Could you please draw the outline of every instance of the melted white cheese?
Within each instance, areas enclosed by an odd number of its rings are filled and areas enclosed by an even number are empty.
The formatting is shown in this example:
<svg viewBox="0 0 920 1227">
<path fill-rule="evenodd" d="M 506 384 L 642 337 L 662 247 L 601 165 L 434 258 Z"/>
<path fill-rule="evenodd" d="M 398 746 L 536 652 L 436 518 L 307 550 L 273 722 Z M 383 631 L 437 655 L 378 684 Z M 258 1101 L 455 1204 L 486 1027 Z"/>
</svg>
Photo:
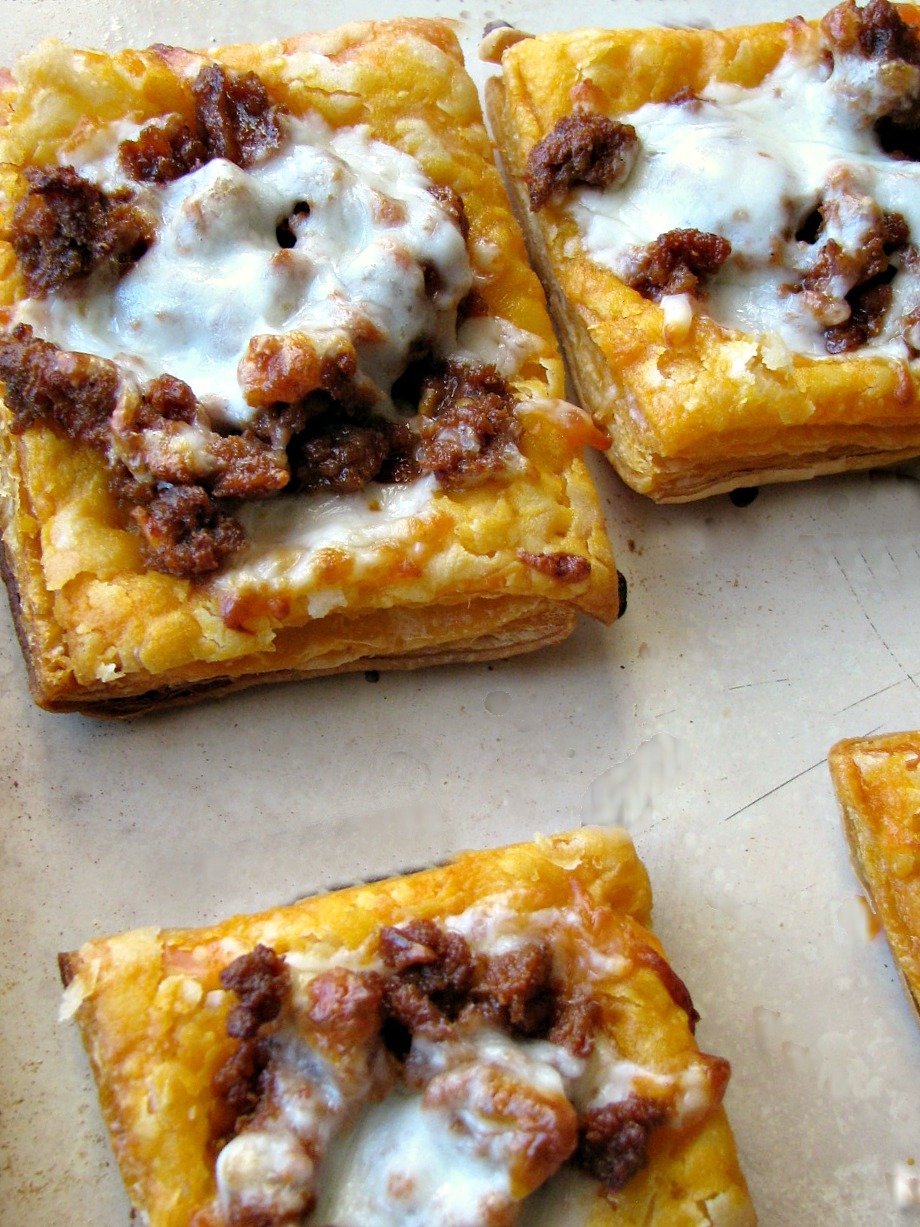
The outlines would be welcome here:
<svg viewBox="0 0 920 1227">
<path fill-rule="evenodd" d="M 335 1140 L 319 1175 L 320 1201 L 311 1222 L 350 1227 L 484 1227 L 491 1222 L 508 1224 L 520 1199 L 512 1190 L 511 1168 L 523 1137 L 515 1127 L 482 1111 L 482 1105 L 454 1103 L 452 1112 L 428 1104 L 421 1094 L 398 1093 L 365 1111 L 353 1131 Z M 426 1064 L 424 1085 L 431 1088 L 454 1074 L 472 1087 L 493 1068 L 528 1092 L 559 1102 L 566 1097 L 566 1078 L 577 1077 L 585 1064 L 558 1046 L 542 1041 L 518 1041 L 485 1027 L 462 1040 L 437 1043 L 415 1040 L 413 1046 L 417 1072 Z"/>
<path fill-rule="evenodd" d="M 300 1141 L 291 1133 L 275 1129 L 250 1129 L 230 1141 L 218 1155 L 216 1174 L 221 1206 L 224 1214 L 248 1212 L 254 1216 L 268 1208 L 279 1215 L 302 1215 L 309 1204 L 309 1190 L 313 1182 L 314 1165 Z"/>
<path fill-rule="evenodd" d="M 481 316 L 468 319 L 458 329 L 457 348 L 452 357 L 470 362 L 494 365 L 501 376 L 511 379 L 528 360 L 540 354 L 545 343 L 535 334 L 519 328 L 503 318 L 492 316 Z"/>
<path fill-rule="evenodd" d="M 93 277 L 77 296 L 63 295 L 21 303 L 18 318 L 61 347 L 114 359 L 144 380 L 167 372 L 186 381 L 216 420 L 242 427 L 255 416 L 238 385 L 237 369 L 252 336 L 302 330 L 321 344 L 343 334 L 355 343 L 361 373 L 373 382 L 385 402 L 393 381 L 404 370 L 412 342 L 425 338 L 439 354 L 455 349 L 456 306 L 472 285 L 472 272 L 462 234 L 429 190 L 431 184 L 414 158 L 373 138 L 364 126 L 332 131 L 319 119 L 286 119 L 284 145 L 247 171 L 221 158 L 161 187 L 140 187 L 137 202 L 155 217 L 157 238 L 150 249 L 114 286 L 107 277 Z M 113 186 L 113 157 L 96 133 L 88 157 L 70 153 L 85 176 Z M 275 230 L 300 201 L 309 203 L 309 216 L 291 220 L 297 245 L 281 249 Z M 438 290 L 431 296 L 425 290 L 425 265 L 436 270 Z M 126 136 L 121 124 L 110 130 L 110 149 Z"/>
<path fill-rule="evenodd" d="M 485 905 L 477 905 L 445 920 L 446 927 L 460 933 L 475 951 L 493 956 L 505 953 L 525 941 L 540 937 L 550 938 L 567 930 L 579 931 L 581 923 L 578 913 L 571 909 L 547 908 L 522 916 L 514 907 L 511 900 L 498 897 Z M 580 952 L 578 976 L 587 982 L 622 975 L 628 966 L 625 956 L 597 951 L 590 944 Z"/>
<path fill-rule="evenodd" d="M 438 1075 L 465 1062 L 474 1061 L 497 1065 L 519 1073 L 522 1080 L 548 1093 L 565 1092 L 569 1097 L 585 1073 L 588 1063 L 561 1046 L 544 1040 L 513 1039 L 504 1033 L 489 1027 L 484 1027 L 458 1039 L 438 1041 L 415 1037 L 409 1059 L 408 1079 L 414 1084 L 422 1085 Z"/>
<path fill-rule="evenodd" d="M 865 113 L 890 94 L 892 66 L 840 55 L 831 74 L 819 56 L 800 56 L 789 50 L 771 75 L 753 89 L 710 81 L 697 105 L 649 104 L 619 118 L 635 126 L 642 144 L 638 161 L 624 188 L 578 188 L 569 205 L 591 259 L 627 277 L 636 251 L 671 229 L 690 228 L 721 235 L 733 244 L 729 260 L 707 286 L 706 312 L 720 324 L 754 334 L 777 334 L 792 352 L 826 357 L 822 324 L 810 311 L 804 297 L 783 288 L 800 279 L 814 250 L 794 238 L 796 230 L 823 197 L 835 198 L 834 182 L 843 173 L 884 210 L 904 214 L 913 242 L 920 242 L 920 163 L 892 159 L 881 151 Z M 861 349 L 907 357 L 901 336 L 904 314 L 920 302 L 920 280 L 902 265 L 893 283 L 894 300 L 881 335 Z M 821 237 L 835 237 L 846 250 L 858 251 L 867 221 L 864 212 L 845 213 Z M 668 326 L 680 312 L 665 303 Z"/>
<path fill-rule="evenodd" d="M 373 556 L 381 545 L 415 541 L 418 518 L 431 514 L 437 485 L 435 477 L 429 476 L 405 484 L 393 485 L 368 484 L 362 491 L 348 494 L 281 495 L 274 499 L 242 506 L 236 515 L 246 530 L 248 541 L 246 551 L 235 560 L 232 570 L 214 580 L 216 587 L 233 589 L 250 584 L 271 586 L 277 584 L 300 586 L 310 580 L 321 561 L 320 551 L 334 548 L 348 551 L 360 569 L 363 556 Z"/>
<path fill-rule="evenodd" d="M 347 1227 L 485 1227 L 489 1205 L 507 1205 L 510 1199 L 510 1180 L 507 1170 L 470 1151 L 442 1117 L 425 1109 L 421 1095 L 394 1094 L 365 1111 L 355 1128 L 334 1146 L 321 1172 L 319 1204 L 309 1222 Z"/>
</svg>

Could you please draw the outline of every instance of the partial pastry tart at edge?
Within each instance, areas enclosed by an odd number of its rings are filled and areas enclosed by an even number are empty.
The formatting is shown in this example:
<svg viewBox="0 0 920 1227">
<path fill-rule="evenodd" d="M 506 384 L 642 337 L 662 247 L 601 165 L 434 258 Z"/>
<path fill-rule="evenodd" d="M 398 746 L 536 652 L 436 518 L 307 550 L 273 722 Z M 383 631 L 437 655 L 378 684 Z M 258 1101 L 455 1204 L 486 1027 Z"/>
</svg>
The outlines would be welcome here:
<svg viewBox="0 0 920 1227">
<path fill-rule="evenodd" d="M 530 38 L 496 30 L 482 54 L 501 61 L 501 77 L 487 82 L 487 105 L 534 262 L 541 274 L 581 401 L 611 434 L 610 460 L 630 486 L 662 502 L 689 500 L 735 487 L 879 465 L 920 453 L 920 402 L 917 397 L 920 324 L 920 44 L 917 8 L 873 0 L 861 9 L 848 0 L 816 22 L 790 21 L 718 31 L 688 29 L 578 30 Z"/>
<path fill-rule="evenodd" d="M 445 867 L 349 889 L 199 930 L 144 929 L 93 942 L 61 958 L 65 1017 L 75 1012 L 95 1074 L 102 1107 L 132 1204 L 152 1227 L 241 1227 L 245 1224 L 393 1224 L 456 1227 L 495 1225 L 741 1225 L 755 1220 L 721 1101 L 729 1073 L 726 1061 L 700 1053 L 692 1034 L 697 1016 L 688 993 L 647 928 L 651 904 L 647 877 L 625 832 L 590 828 L 521 845 L 464 854 Z"/>
<path fill-rule="evenodd" d="M 843 823 L 854 866 L 883 928 L 914 1007 L 920 1017 L 920 731 L 913 731 L 843 740 L 830 750 L 829 765 L 843 817 Z"/>
<path fill-rule="evenodd" d="M 557 641 L 572 630 L 577 610 L 610 622 L 620 609 L 617 575 L 582 450 L 607 443 L 585 414 L 562 402 L 563 371 L 541 295 L 495 170 L 477 99 L 453 32 L 438 22 L 402 20 L 199 54 L 162 46 L 110 55 L 47 43 L 19 63 L 3 91 L 0 381 L 5 388 L 0 439 L 5 573 L 37 703 L 52 709 L 128 714 L 213 691 L 297 676 L 504 656 Z"/>
</svg>

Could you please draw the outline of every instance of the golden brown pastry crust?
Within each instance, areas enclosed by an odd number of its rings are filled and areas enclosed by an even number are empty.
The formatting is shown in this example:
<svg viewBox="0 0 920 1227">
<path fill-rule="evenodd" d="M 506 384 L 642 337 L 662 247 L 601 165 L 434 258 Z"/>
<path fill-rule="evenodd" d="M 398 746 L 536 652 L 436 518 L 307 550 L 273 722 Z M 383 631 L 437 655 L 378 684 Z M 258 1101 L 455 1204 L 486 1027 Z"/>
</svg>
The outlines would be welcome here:
<svg viewBox="0 0 920 1227">
<path fill-rule="evenodd" d="M 915 1010 L 920 1016 L 920 731 L 842 740 L 830 750 L 829 763 L 854 867 L 882 924 Z"/>
<path fill-rule="evenodd" d="M 185 1227 L 197 1211 L 214 1200 L 214 1176 L 208 1150 L 208 1115 L 214 1072 L 233 1047 L 224 1030 L 230 995 L 219 988 L 219 970 L 261 941 L 280 952 L 307 951 L 322 958 L 361 947 L 381 926 L 420 918 L 440 920 L 497 897 L 518 915 L 549 908 L 580 908 L 587 920 L 578 954 L 623 955 L 594 987 L 603 1017 L 601 1029 L 626 1058 L 666 1074 L 676 1072 L 700 1057 L 684 1011 L 676 1005 L 659 974 L 636 956 L 662 948 L 647 928 L 651 904 L 648 878 L 623 831 L 588 829 L 505 848 L 467 853 L 444 867 L 304 900 L 291 906 L 197 930 L 140 930 L 87 943 L 79 952 L 61 956 L 67 1013 L 75 1011 L 97 1080 L 101 1103 L 125 1182 L 135 1206 L 147 1214 L 152 1227 Z M 650 1163 L 608 1202 L 599 1196 L 587 1220 L 592 1227 L 710 1224 L 747 1225 L 755 1221 L 724 1110 L 715 1101 L 702 1120 L 680 1129 L 664 1128 L 651 1136 Z"/>
<path fill-rule="evenodd" d="M 39 425 L 14 435 L 8 409 L 0 404 L 0 518 L 9 591 L 36 701 L 48 709 L 124 714 L 265 681 L 367 668 L 412 667 L 434 662 L 490 659 L 553 643 L 570 632 L 579 609 L 609 622 L 618 615 L 617 577 L 593 485 L 581 457 L 586 432 L 551 411 L 563 388 L 562 366 L 539 291 L 493 164 L 473 84 L 464 71 L 457 39 L 444 23 L 410 20 L 363 24 L 275 43 L 224 48 L 210 57 L 236 70 L 256 70 L 273 98 L 296 115 L 315 110 L 333 127 L 367 123 L 373 136 L 412 154 L 435 183 L 452 185 L 465 199 L 473 264 L 490 262 L 482 293 L 491 311 L 534 336 L 539 347 L 514 380 L 515 391 L 532 405 L 523 413 L 525 472 L 469 489 L 436 492 L 429 507 L 373 549 L 328 548 L 308 579 L 275 581 L 269 592 L 242 569 L 227 589 L 228 567 L 215 580 L 194 582 L 150 571 L 107 485 L 105 465 L 96 453 Z M 192 53 L 165 48 L 108 55 L 46 44 L 19 63 L 0 142 L 0 199 L 6 224 L 26 186 L 20 168 L 51 163 L 92 128 L 128 116 L 139 121 L 189 105 L 178 78 L 202 61 Z M 560 578 L 532 566 L 526 555 L 570 553 L 590 562 L 588 572 Z M 25 290 L 10 243 L 0 242 L 0 304 L 14 302 Z M 244 618 L 225 618 L 228 605 L 248 610 Z"/>
<path fill-rule="evenodd" d="M 558 202 L 531 212 L 524 177 L 528 153 L 579 100 L 614 117 L 647 103 L 667 101 L 684 88 L 699 92 L 712 79 L 753 87 L 771 72 L 787 47 L 793 25 L 774 23 L 719 31 L 684 29 L 580 30 L 531 38 L 515 43 L 501 56 L 502 76 L 488 81 L 486 100 L 512 196 L 563 343 L 572 379 L 582 403 L 612 435 L 608 457 L 628 485 L 660 502 L 682 502 L 744 486 L 799 479 L 900 461 L 920 453 L 920 376 L 915 363 L 855 355 L 833 360 L 777 354 L 767 341 L 719 326 L 698 310 L 686 338 L 667 334 L 662 307 L 644 298 L 583 253 L 575 223 Z M 908 21 L 918 21 L 917 6 L 898 6 Z"/>
</svg>

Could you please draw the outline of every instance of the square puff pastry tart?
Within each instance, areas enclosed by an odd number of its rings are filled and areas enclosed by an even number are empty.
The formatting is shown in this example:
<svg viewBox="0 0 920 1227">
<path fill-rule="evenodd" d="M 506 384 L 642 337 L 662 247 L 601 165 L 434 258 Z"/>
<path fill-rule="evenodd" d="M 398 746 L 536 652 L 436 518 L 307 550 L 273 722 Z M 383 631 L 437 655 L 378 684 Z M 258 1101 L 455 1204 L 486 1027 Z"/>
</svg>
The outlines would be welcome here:
<svg viewBox="0 0 920 1227">
<path fill-rule="evenodd" d="M 560 640 L 573 629 L 577 610 L 612 622 L 624 601 L 582 450 L 607 443 L 583 412 L 563 402 L 563 371 L 540 289 L 512 218 L 456 38 L 442 22 L 398 20 L 199 54 L 162 46 L 110 55 L 46 43 L 20 62 L 2 89 L 0 295 L 2 518 L 6 578 L 36 701 L 48 709 L 123 714 L 254 683 L 362 668 L 395 668 L 505 656 Z"/>
<path fill-rule="evenodd" d="M 443 867 L 344 890 L 199 930 L 140 930 L 90 943 L 61 959 L 67 1017 L 75 1012 L 95 1074 L 104 1115 L 132 1203 L 149 1227 L 271 1227 L 275 1224 L 454 1227 L 523 1224 L 666 1227 L 754 1224 L 755 1219 L 721 1101 L 729 1073 L 726 1061 L 700 1053 L 691 1034 L 697 1017 L 688 993 L 647 928 L 651 903 L 648 879 L 625 832 L 590 828 L 525 844 L 469 853 Z"/>
<path fill-rule="evenodd" d="M 502 77 L 488 82 L 487 105 L 531 252 L 545 286 L 579 397 L 612 438 L 608 456 L 627 484 L 661 502 L 679 502 L 731 489 L 898 461 L 920 453 L 917 356 L 920 352 L 920 39 L 914 29 L 920 9 L 874 0 L 862 8 L 846 0 L 819 22 L 791 21 L 718 31 L 690 29 L 580 30 L 533 37 L 495 30 L 482 54 L 501 63 Z"/>
<path fill-rule="evenodd" d="M 920 1017 L 920 732 L 914 731 L 840 741 L 830 752 L 829 765 L 842 812 L 844 828 L 856 872 L 883 927 L 915 1009 Z"/>
</svg>

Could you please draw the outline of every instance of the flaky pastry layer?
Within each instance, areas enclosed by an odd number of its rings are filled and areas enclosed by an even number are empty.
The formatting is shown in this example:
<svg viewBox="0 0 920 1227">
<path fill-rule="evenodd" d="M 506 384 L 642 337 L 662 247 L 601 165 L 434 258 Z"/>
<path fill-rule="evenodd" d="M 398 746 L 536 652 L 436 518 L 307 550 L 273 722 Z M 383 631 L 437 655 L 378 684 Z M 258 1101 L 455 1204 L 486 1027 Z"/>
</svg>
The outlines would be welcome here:
<svg viewBox="0 0 920 1227">
<path fill-rule="evenodd" d="M 529 205 L 525 174 L 528 154 L 577 103 L 617 118 L 647 104 L 702 91 L 710 81 L 757 87 L 776 66 L 803 23 L 774 23 L 716 31 L 691 29 L 581 30 L 521 39 L 501 54 L 502 75 L 488 82 L 486 100 L 518 217 L 524 227 L 532 260 L 542 279 L 579 398 L 612 436 L 608 457 L 628 485 L 660 502 L 686 501 L 744 486 L 799 479 L 900 461 L 920 452 L 920 378 L 916 363 L 855 353 L 829 360 L 779 351 L 769 340 L 718 325 L 699 308 L 688 330 L 668 328 L 664 311 L 587 255 L 574 220 L 558 199 L 533 213 Z M 898 7 L 908 21 L 917 22 L 919 9 L 910 5 Z"/>
<path fill-rule="evenodd" d="M 232 994 L 220 990 L 219 973 L 233 958 L 263 942 L 281 954 L 295 952 L 324 960 L 361 949 L 381 927 L 420 919 L 437 921 L 495 903 L 523 918 L 550 909 L 571 909 L 583 919 L 573 956 L 579 964 L 611 967 L 591 984 L 601 1010 L 600 1030 L 622 1058 L 664 1074 L 674 1074 L 699 1055 L 684 1010 L 678 1007 L 654 963 L 662 948 L 647 928 L 652 901 L 647 876 L 625 832 L 590 828 L 521 845 L 467 853 L 444 867 L 304 900 L 294 905 L 196 930 L 145 929 L 88 943 L 77 952 L 62 956 L 66 1013 L 75 1012 L 98 1084 L 102 1107 L 131 1200 L 154 1227 L 184 1227 L 214 1199 L 215 1181 L 208 1131 L 215 1072 L 234 1047 L 225 1030 Z M 682 1128 L 664 1128 L 651 1136 L 649 1164 L 615 1194 L 593 1198 L 582 1216 L 565 1221 L 600 1227 L 753 1224 L 754 1216 L 723 1108 L 714 1102 L 701 1120 Z M 211 1210 L 201 1221 L 220 1227 Z"/>
<path fill-rule="evenodd" d="M 843 823 L 854 867 L 880 920 L 915 1009 L 920 1016 L 920 732 L 914 731 L 840 741 L 830 750 L 829 765 L 842 813 Z"/>
<path fill-rule="evenodd" d="M 366 124 L 372 136 L 414 156 L 435 184 L 449 185 L 463 198 L 470 225 L 469 251 L 488 310 L 531 335 L 536 346 L 514 379 L 515 392 L 535 408 L 523 413 L 522 472 L 463 490 L 436 490 L 425 509 L 358 549 L 343 542 L 325 547 L 311 568 L 296 570 L 301 551 L 290 548 L 254 569 L 229 564 L 215 581 L 181 579 L 147 569 L 137 538 L 108 488 L 105 464 L 97 453 L 38 424 L 15 435 L 7 408 L 0 409 L 0 499 L 7 582 L 36 701 L 49 709 L 129 714 L 211 692 L 283 678 L 376 667 L 400 667 L 503 656 L 551 643 L 570 633 L 578 609 L 609 622 L 618 614 L 617 577 L 594 488 L 581 458 L 586 430 L 555 407 L 563 388 L 562 366 L 541 297 L 494 166 L 474 87 L 464 70 L 457 40 L 445 24 L 419 20 L 354 24 L 335 31 L 273 43 L 225 48 L 208 57 L 232 69 L 256 71 L 273 99 L 295 116 L 317 112 L 333 129 Z M 75 52 L 52 41 L 18 63 L 0 138 L 3 219 L 8 224 L 25 188 L 24 170 L 60 161 L 98 125 L 189 110 L 187 79 L 202 58 L 170 48 L 117 53 Z M 10 244 L 0 243 L 0 301 L 13 304 L 25 291 Z M 590 564 L 561 577 L 531 564 L 534 555 L 574 555 Z"/>
</svg>

